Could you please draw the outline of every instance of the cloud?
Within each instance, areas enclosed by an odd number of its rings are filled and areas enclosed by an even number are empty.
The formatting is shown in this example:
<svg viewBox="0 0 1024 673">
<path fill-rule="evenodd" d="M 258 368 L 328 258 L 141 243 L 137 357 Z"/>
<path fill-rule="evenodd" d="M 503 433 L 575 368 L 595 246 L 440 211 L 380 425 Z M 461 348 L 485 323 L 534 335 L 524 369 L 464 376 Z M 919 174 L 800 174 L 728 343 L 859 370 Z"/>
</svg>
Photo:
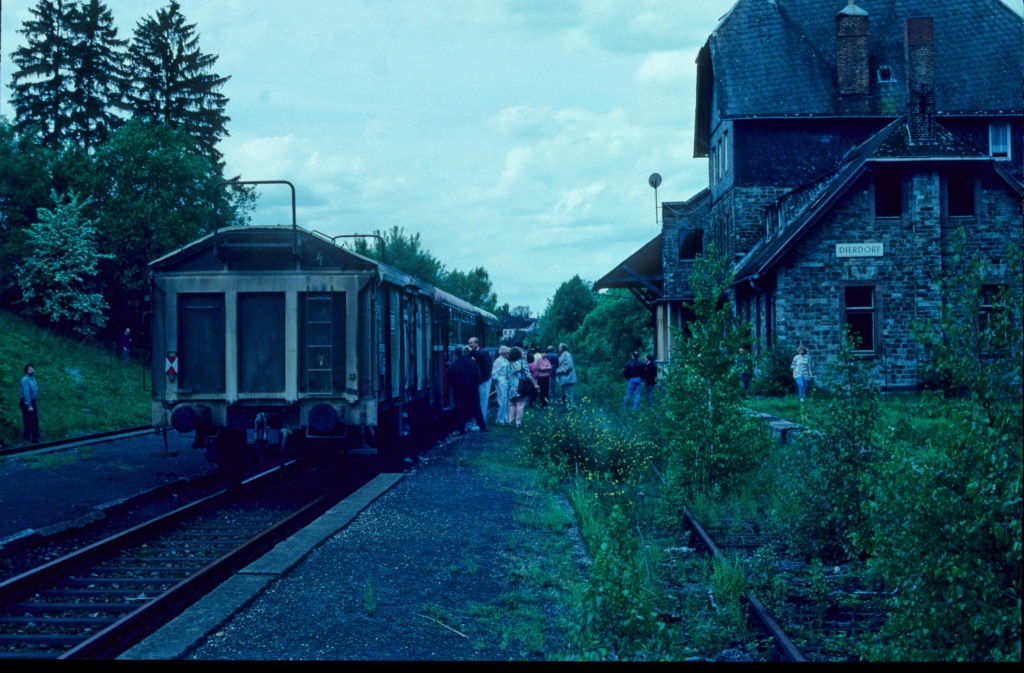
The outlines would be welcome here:
<svg viewBox="0 0 1024 673">
<path fill-rule="evenodd" d="M 636 73 L 635 80 L 640 86 L 665 87 L 679 87 L 692 78 L 691 70 L 694 66 L 694 52 L 677 51 L 659 52 L 650 54 L 646 57 Z"/>
<path fill-rule="evenodd" d="M 539 108 L 528 106 L 513 106 L 502 110 L 488 121 L 488 126 L 501 136 L 516 139 L 534 139 L 546 136 L 557 128 L 550 111 L 544 108 Z"/>
</svg>

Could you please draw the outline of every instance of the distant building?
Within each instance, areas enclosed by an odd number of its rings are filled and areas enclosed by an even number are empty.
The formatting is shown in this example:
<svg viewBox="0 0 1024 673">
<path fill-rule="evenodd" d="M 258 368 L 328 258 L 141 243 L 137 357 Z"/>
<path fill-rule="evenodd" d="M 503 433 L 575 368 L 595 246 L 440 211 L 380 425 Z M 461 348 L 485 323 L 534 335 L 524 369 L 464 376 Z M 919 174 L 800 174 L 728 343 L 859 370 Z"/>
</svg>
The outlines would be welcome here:
<svg viewBox="0 0 1024 673">
<path fill-rule="evenodd" d="M 595 288 L 626 287 L 646 301 L 654 316 L 657 359 L 671 359 L 670 326 L 681 327 L 690 316 L 688 279 L 694 258 L 712 243 L 734 263 L 735 279 L 730 298 L 737 314 L 753 324 L 755 348 L 777 346 L 788 352 L 803 343 L 821 365 L 837 353 L 844 323 L 861 339 L 860 354 L 872 360 L 879 383 L 886 389 L 917 388 L 920 354 L 909 330 L 912 320 L 937 316 L 942 303 L 936 279 L 949 262 L 955 232 L 966 229 L 970 247 L 986 257 L 987 285 L 1010 283 L 1005 262 L 1011 243 L 1022 244 L 1024 20 L 998 0 L 851 0 L 739 0 L 721 21 L 698 54 L 694 153 L 709 158 L 709 186 L 685 202 L 662 203 L 663 233 L 595 284 Z"/>
<path fill-rule="evenodd" d="M 513 342 L 526 336 L 534 331 L 538 324 L 538 320 L 534 318 L 530 318 L 517 315 L 511 315 L 503 318 L 501 322 L 502 338 L 502 342 Z"/>
</svg>

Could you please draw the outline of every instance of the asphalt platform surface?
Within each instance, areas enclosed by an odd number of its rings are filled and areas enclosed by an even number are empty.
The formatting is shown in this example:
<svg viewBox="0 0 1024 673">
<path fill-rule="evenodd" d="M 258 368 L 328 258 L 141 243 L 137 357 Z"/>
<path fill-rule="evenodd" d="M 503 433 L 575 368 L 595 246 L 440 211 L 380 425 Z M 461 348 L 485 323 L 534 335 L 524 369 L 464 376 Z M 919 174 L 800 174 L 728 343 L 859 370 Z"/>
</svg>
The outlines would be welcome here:
<svg viewBox="0 0 1024 673">
<path fill-rule="evenodd" d="M 477 433 L 451 437 L 420 456 L 402 473 L 390 472 L 382 474 L 313 523 L 234 576 L 158 632 L 126 652 L 121 660 L 346 660 L 467 661 L 518 659 L 524 655 L 510 650 L 479 624 L 448 621 L 474 606 L 494 605 L 509 592 L 510 559 L 508 552 L 518 494 L 501 475 L 486 474 L 465 462 L 467 453 L 488 450 L 501 432 Z"/>
<path fill-rule="evenodd" d="M 192 438 L 168 432 L 166 449 L 161 435 L 152 434 L 121 440 L 94 444 L 81 449 L 47 453 L 11 455 L 0 460 L 0 548 L 26 538 L 50 535 L 103 518 L 109 509 L 155 489 L 213 473 L 204 451 L 191 448 Z"/>
</svg>

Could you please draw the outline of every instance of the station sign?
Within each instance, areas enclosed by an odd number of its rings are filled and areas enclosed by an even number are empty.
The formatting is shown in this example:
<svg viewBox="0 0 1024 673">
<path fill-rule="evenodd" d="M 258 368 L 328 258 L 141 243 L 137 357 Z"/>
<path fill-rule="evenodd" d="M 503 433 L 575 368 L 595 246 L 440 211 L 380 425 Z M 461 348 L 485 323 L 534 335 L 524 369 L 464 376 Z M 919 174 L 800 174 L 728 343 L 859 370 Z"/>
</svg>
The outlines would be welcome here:
<svg viewBox="0 0 1024 673">
<path fill-rule="evenodd" d="M 836 243 L 836 258 L 865 257 L 880 257 L 884 255 L 883 246 L 883 242 L 868 242 L 864 243 Z"/>
</svg>

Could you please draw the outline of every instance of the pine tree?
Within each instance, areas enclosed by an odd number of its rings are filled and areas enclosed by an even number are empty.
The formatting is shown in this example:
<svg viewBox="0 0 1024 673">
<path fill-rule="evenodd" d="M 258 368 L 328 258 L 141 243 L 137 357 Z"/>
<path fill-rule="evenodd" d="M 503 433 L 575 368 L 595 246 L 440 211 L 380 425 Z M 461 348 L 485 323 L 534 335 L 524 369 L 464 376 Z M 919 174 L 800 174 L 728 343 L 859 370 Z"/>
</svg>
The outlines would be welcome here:
<svg viewBox="0 0 1024 673">
<path fill-rule="evenodd" d="M 100 0 L 88 0 L 73 11 L 74 41 L 72 47 L 73 69 L 73 105 L 70 121 L 73 134 L 80 145 L 88 150 L 106 141 L 112 131 L 122 124 L 114 109 L 124 106 L 121 99 L 124 86 L 124 58 L 127 41 L 118 39 L 111 12 Z"/>
<path fill-rule="evenodd" d="M 184 131 L 194 138 L 197 149 L 219 163 L 222 155 L 215 147 L 220 137 L 228 135 L 225 124 L 231 119 L 224 114 L 228 99 L 218 91 L 228 79 L 209 72 L 219 57 L 200 52 L 194 24 L 186 24 L 177 1 L 172 0 L 167 8 L 156 11 L 155 17 L 148 17 L 137 24 L 129 49 L 129 65 L 132 84 L 127 94 L 128 104 L 134 117 L 167 124 Z"/>
<path fill-rule="evenodd" d="M 16 131 L 23 134 L 38 135 L 41 144 L 55 149 L 60 147 L 68 137 L 70 111 L 73 104 L 72 47 L 74 41 L 73 12 L 76 3 L 59 0 L 39 0 L 38 4 L 29 10 L 34 18 L 25 22 L 19 33 L 25 36 L 26 44 L 10 55 L 18 69 L 12 76 L 13 93 L 11 102 L 15 110 Z"/>
<path fill-rule="evenodd" d="M 120 91 L 123 87 L 123 60 L 126 41 L 118 40 L 111 13 L 100 0 L 89 0 L 85 3 L 61 0 L 41 0 L 31 11 L 35 18 L 26 22 L 19 32 L 26 37 L 26 44 L 11 55 L 18 69 L 14 74 L 12 103 L 16 112 L 16 127 L 19 133 L 36 136 L 44 146 L 59 150 L 71 141 L 88 150 L 104 141 L 120 122 L 114 111 L 120 104 Z"/>
</svg>

